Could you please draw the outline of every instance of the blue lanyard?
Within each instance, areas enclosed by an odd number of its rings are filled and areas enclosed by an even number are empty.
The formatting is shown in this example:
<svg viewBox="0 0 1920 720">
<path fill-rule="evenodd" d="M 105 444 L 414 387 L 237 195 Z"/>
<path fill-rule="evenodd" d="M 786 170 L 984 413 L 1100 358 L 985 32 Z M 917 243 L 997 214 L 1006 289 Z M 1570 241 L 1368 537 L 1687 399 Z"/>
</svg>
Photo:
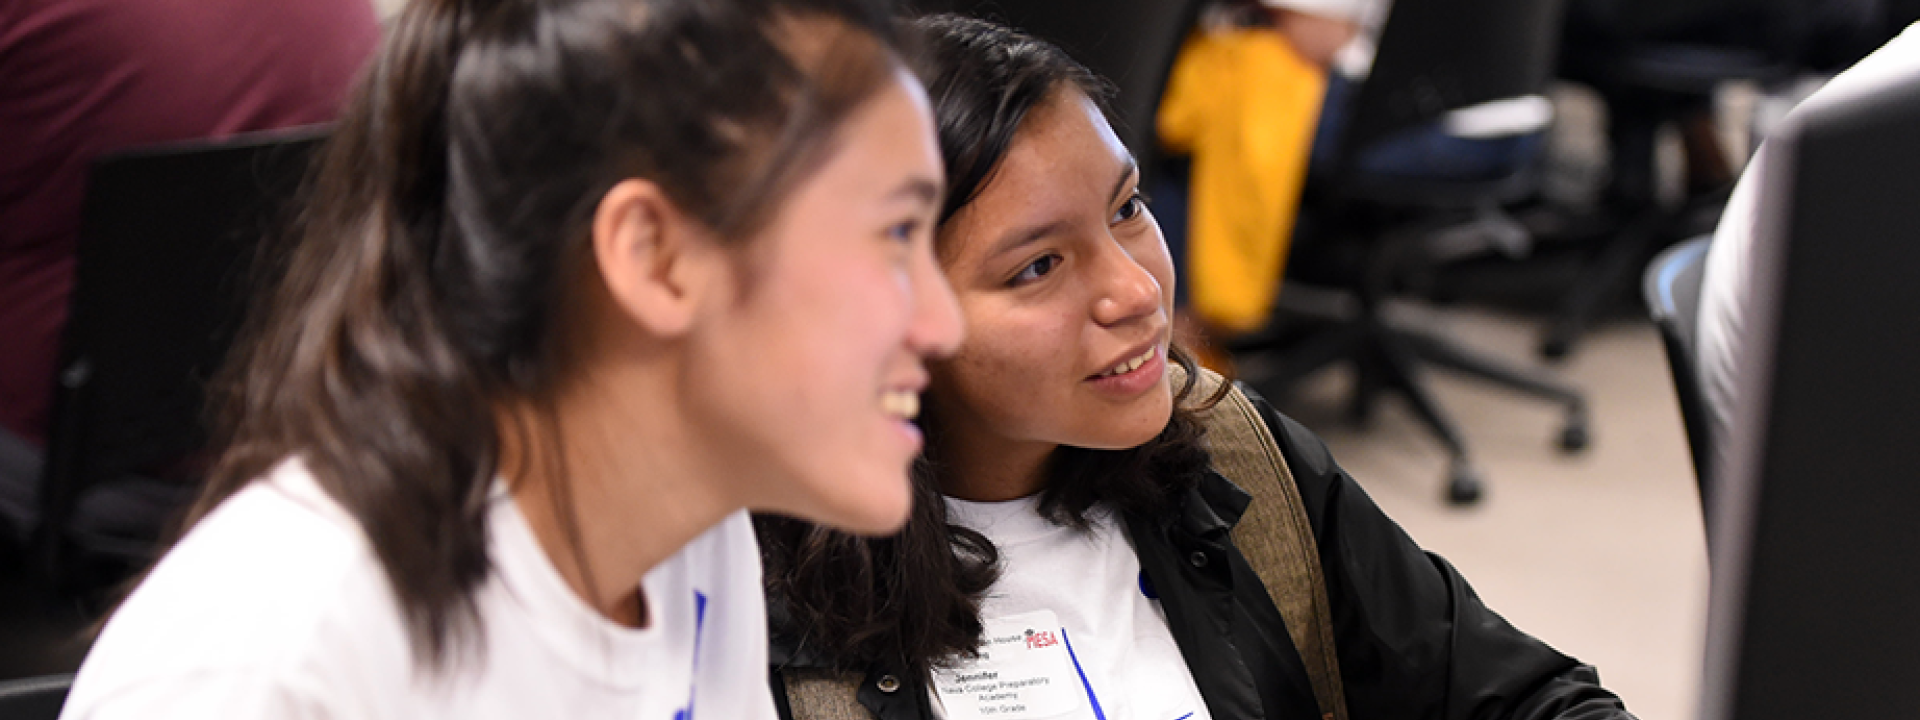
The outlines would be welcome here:
<svg viewBox="0 0 1920 720">
<path fill-rule="evenodd" d="M 692 671 L 689 681 L 689 699 L 686 706 L 675 713 L 674 720 L 693 720 L 693 712 L 699 665 L 700 650 L 704 627 L 704 621 L 708 598 L 703 592 L 694 591 L 696 607 L 696 627 L 695 632 Z"/>
</svg>

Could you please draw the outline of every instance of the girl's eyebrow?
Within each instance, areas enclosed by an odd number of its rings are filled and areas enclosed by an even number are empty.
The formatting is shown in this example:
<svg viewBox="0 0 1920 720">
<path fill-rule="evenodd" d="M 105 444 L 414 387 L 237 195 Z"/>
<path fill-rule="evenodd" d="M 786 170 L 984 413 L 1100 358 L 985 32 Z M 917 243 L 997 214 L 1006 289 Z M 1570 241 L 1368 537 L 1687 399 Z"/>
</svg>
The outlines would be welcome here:
<svg viewBox="0 0 1920 720">
<path fill-rule="evenodd" d="M 1041 224 L 1015 229 L 1002 235 L 985 257 L 991 258 L 1027 245 L 1065 229 L 1069 223 L 1064 220 L 1055 220 Z"/>
<path fill-rule="evenodd" d="M 1055 220 L 1041 224 L 1014 229 L 1002 235 L 994 244 L 985 257 L 991 258 L 1014 250 L 1065 229 L 1069 223 L 1064 220 Z M 1137 174 L 1137 162 L 1129 155 L 1122 166 L 1118 177 L 1110 194 L 1109 204 L 1118 199 L 1128 189 L 1129 183 Z"/>
<path fill-rule="evenodd" d="M 935 203 L 941 199 L 941 188 L 939 182 L 925 177 L 911 177 L 904 181 L 885 197 L 889 200 L 905 198 L 930 204 Z"/>
</svg>

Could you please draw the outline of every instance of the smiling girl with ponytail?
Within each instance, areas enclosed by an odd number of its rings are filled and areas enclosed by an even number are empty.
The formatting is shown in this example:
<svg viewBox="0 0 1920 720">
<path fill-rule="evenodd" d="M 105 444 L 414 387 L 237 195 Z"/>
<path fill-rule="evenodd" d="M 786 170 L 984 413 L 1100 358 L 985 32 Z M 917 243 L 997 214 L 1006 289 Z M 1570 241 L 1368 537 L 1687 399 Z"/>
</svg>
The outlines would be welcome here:
<svg viewBox="0 0 1920 720">
<path fill-rule="evenodd" d="M 921 444 L 912 420 L 927 358 L 947 354 L 959 341 L 957 310 L 930 251 L 943 174 L 925 97 L 892 50 L 883 13 L 857 0 L 415 0 L 399 17 L 320 159 L 279 280 L 262 299 L 222 379 L 223 450 L 182 537 L 106 624 L 75 685 L 64 717 L 770 718 L 759 563 L 745 509 L 792 515 L 859 533 L 891 532 L 905 520 L 910 492 L 905 470 Z"/>
</svg>

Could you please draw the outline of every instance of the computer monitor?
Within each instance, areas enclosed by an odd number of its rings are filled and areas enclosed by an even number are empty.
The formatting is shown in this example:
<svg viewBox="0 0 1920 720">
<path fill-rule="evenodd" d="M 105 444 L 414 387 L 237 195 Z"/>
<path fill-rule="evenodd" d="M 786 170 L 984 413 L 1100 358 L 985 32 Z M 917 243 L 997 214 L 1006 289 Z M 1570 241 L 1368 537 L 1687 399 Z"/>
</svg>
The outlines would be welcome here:
<svg viewBox="0 0 1920 720">
<path fill-rule="evenodd" d="M 1701 714 L 1703 720 L 1804 720 L 1810 718 L 1920 718 L 1920 473 L 1920 67 L 1823 92 L 1796 109 L 1783 132 L 1769 140 L 1768 164 L 1761 188 L 1763 215 L 1755 242 L 1754 370 L 1739 380 L 1741 403 L 1728 436 L 1727 461 L 1717 472 L 1713 569 Z"/>
</svg>

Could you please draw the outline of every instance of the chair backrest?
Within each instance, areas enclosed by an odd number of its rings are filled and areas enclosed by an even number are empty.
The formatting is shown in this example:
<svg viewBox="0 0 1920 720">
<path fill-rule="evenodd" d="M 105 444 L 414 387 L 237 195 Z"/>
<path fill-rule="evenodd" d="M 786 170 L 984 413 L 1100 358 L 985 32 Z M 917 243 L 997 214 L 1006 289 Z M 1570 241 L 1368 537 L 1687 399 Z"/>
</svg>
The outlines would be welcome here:
<svg viewBox="0 0 1920 720">
<path fill-rule="evenodd" d="M 1782 0 L 1571 0 L 1569 21 L 1582 24 L 1580 29 L 1626 40 L 1658 40 L 1676 32 L 1683 32 L 1719 22 L 1736 21 L 1754 16 Z"/>
<path fill-rule="evenodd" d="M 1660 330 L 1677 394 L 1703 506 L 1707 506 L 1711 447 L 1704 395 L 1696 366 L 1697 312 L 1706 257 L 1712 236 L 1705 236 L 1675 245 L 1660 253 L 1646 269 L 1643 279 L 1643 295 L 1651 317 Z"/>
<path fill-rule="evenodd" d="M 0 720 L 56 720 L 66 699 L 74 676 L 70 674 L 65 674 L 0 681 Z"/>
<path fill-rule="evenodd" d="M 1197 19 L 1202 0 L 922 0 L 908 3 L 914 13 L 954 12 L 1006 24 L 1059 45 L 1075 59 L 1116 85 L 1117 93 L 1112 104 L 1116 133 L 1134 154 L 1144 176 L 1155 164 L 1157 153 L 1156 113 L 1178 50 Z"/>
<path fill-rule="evenodd" d="M 1908 26 L 1920 21 L 1920 0 L 1886 0 L 1885 13 L 1889 30 L 1897 33 Z"/>
<path fill-rule="evenodd" d="M 36 543 L 52 573 L 61 574 L 58 558 L 77 498 L 91 484 L 132 474 L 193 478 L 193 456 L 205 441 L 202 414 L 205 384 L 220 363 L 243 315 L 244 294 L 254 287 L 248 272 L 260 240 L 280 227 L 326 129 L 313 127 L 154 147 L 103 157 L 91 167 L 84 204 L 74 293 L 63 345 L 41 496 L 42 520 Z"/>
<path fill-rule="evenodd" d="M 1370 73 L 1347 112 L 1348 122 L 1339 141 L 1335 172 L 1347 173 L 1361 150 L 1388 135 L 1438 118 L 1449 111 L 1498 99 L 1542 93 L 1557 61 L 1565 0 L 1394 0 L 1378 41 L 1378 53 Z"/>
</svg>

